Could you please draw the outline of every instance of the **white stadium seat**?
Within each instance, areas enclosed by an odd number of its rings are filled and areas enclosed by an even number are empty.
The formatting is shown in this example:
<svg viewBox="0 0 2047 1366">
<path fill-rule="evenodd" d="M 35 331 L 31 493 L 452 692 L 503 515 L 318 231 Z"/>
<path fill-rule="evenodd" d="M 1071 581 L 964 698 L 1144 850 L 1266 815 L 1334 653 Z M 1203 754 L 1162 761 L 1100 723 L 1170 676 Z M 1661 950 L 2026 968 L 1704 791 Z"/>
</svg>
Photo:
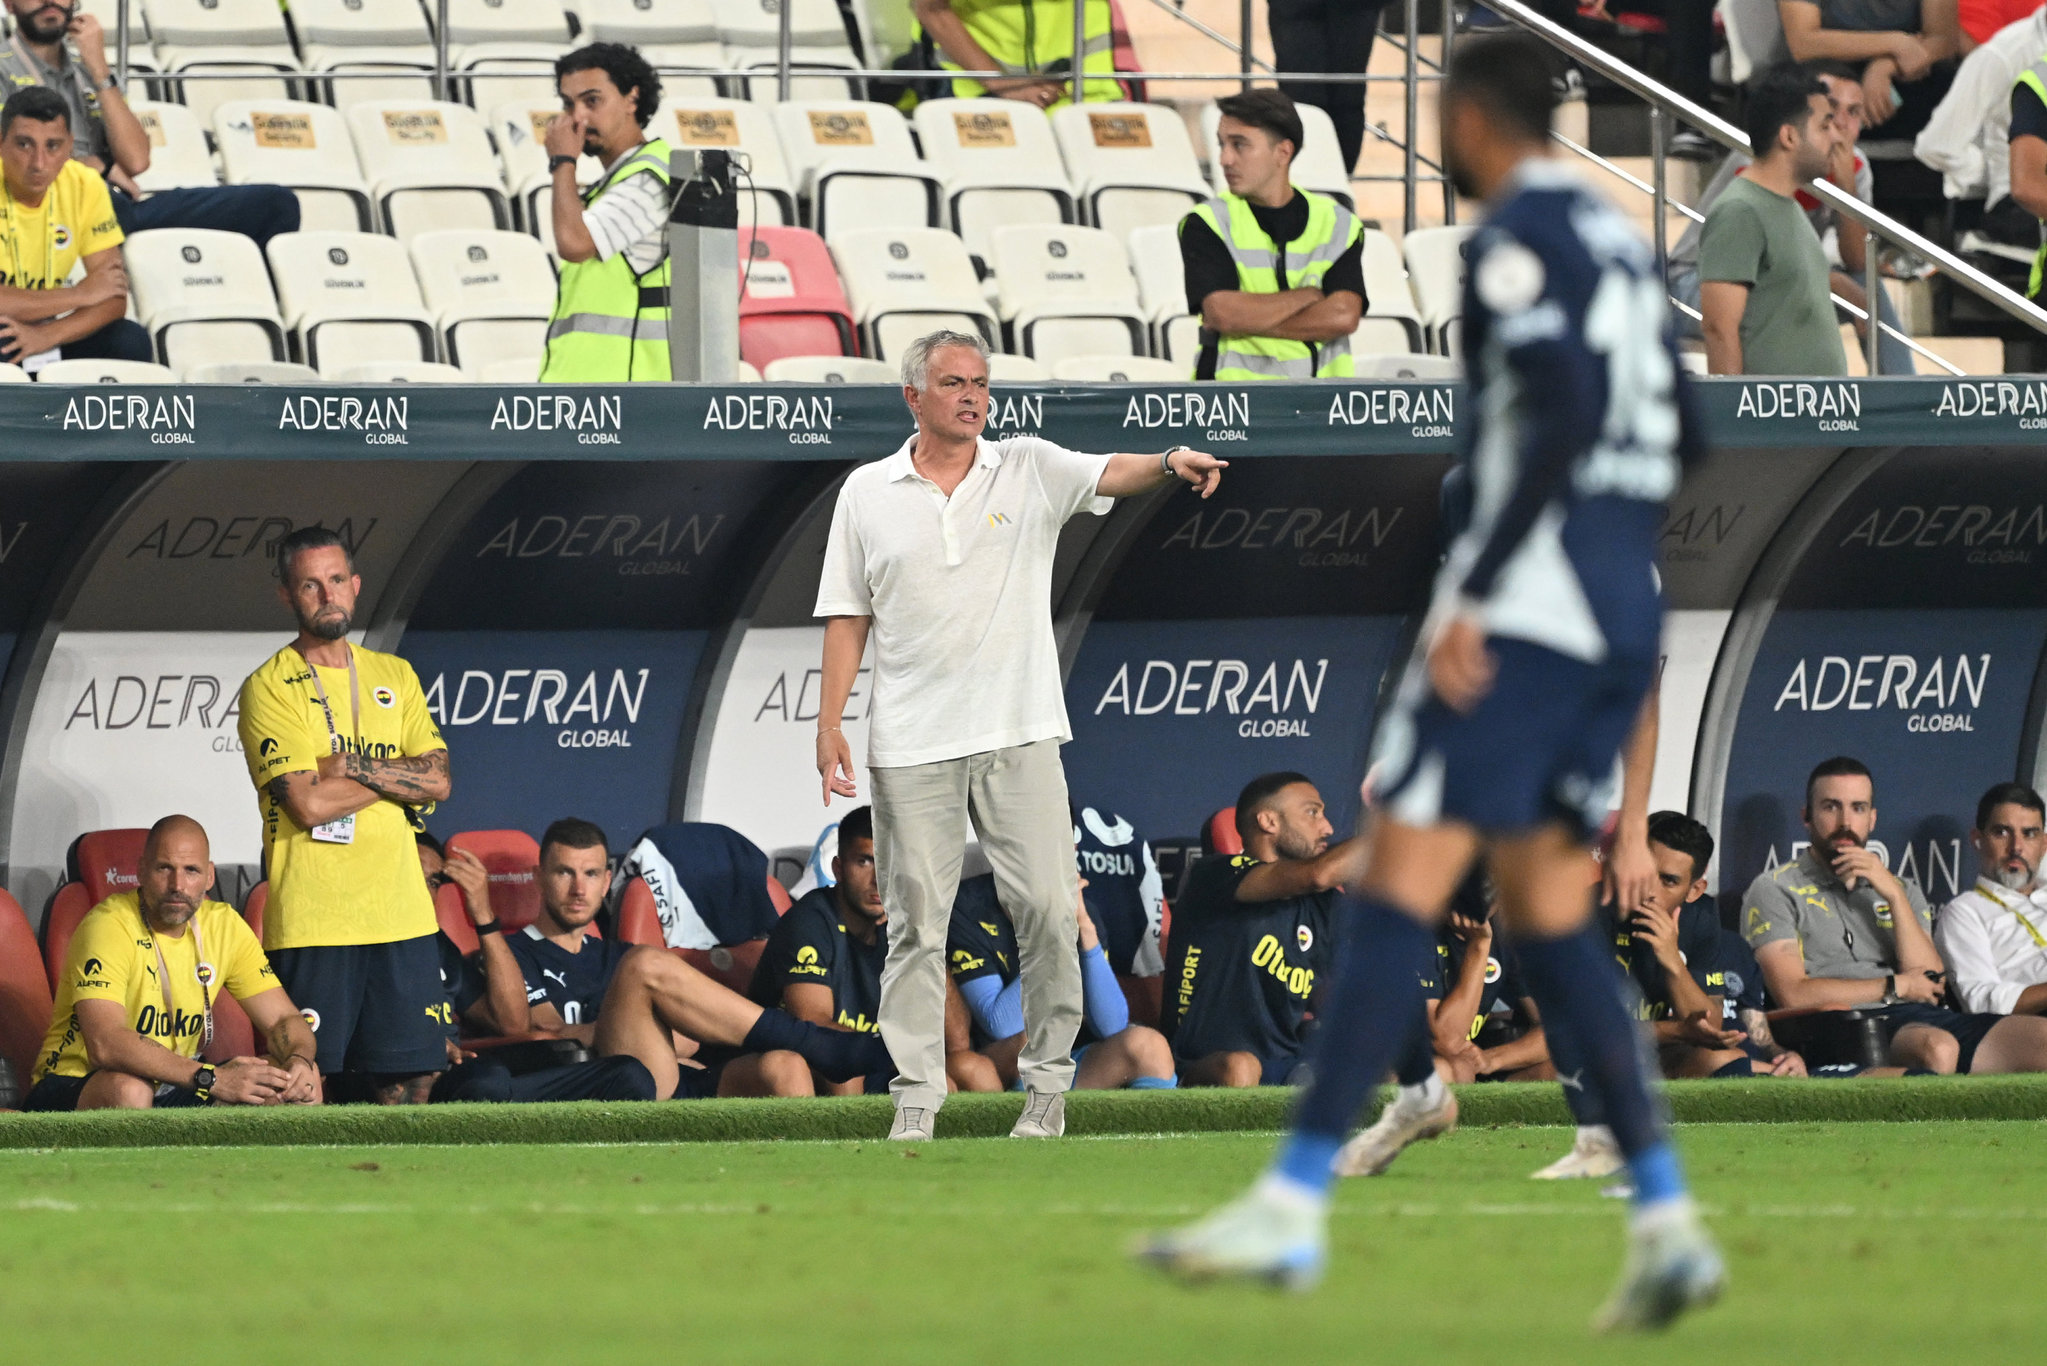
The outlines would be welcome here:
<svg viewBox="0 0 2047 1366">
<path fill-rule="evenodd" d="M 552 177 L 548 170 L 544 141 L 547 124 L 561 112 L 559 99 L 508 101 L 492 109 L 489 127 L 501 158 L 505 188 L 511 196 L 522 229 L 538 238 L 551 254 L 554 249 L 551 215 Z M 577 167 L 578 183 L 586 188 L 601 175 L 602 166 L 595 157 L 581 156 Z"/>
<path fill-rule="evenodd" d="M 1383 231 L 1367 227 L 1362 234 L 1361 271 L 1367 294 L 1367 307 L 1352 341 L 1354 351 L 1385 353 L 1401 351 L 1424 352 L 1428 347 L 1401 251 Z"/>
<path fill-rule="evenodd" d="M 509 229 L 512 225 L 511 209 L 484 122 L 476 112 L 465 105 L 444 102 L 366 101 L 353 104 L 346 114 L 357 155 L 386 231 L 405 241 L 420 232 L 440 228 Z"/>
<path fill-rule="evenodd" d="M 1049 378 L 1049 373 L 1045 366 L 1033 358 L 1000 352 L 989 355 L 990 382 L 994 384 L 1044 382 Z"/>
<path fill-rule="evenodd" d="M 700 67 L 720 71 L 728 67 L 710 0 L 578 0 L 574 7 L 583 31 L 580 40 L 623 43 L 637 48 L 649 62 L 658 67 Z M 716 77 L 662 73 L 661 80 L 664 96 L 718 96 L 721 92 Z"/>
<path fill-rule="evenodd" d="M 278 235 L 269 242 L 267 252 L 284 320 L 297 340 L 302 360 L 326 376 L 355 365 L 403 360 L 432 360 L 435 356 L 433 320 L 424 307 L 404 245 L 389 237 L 364 233 L 314 231 Z"/>
<path fill-rule="evenodd" d="M 122 246 L 137 318 L 149 332 L 162 362 L 180 371 L 205 361 L 242 362 L 285 360 L 286 352 L 284 327 L 260 250 L 249 237 L 226 231 L 195 229 L 160 229 L 130 234 Z"/>
<path fill-rule="evenodd" d="M 362 175 L 344 117 L 327 105 L 283 100 L 225 102 L 214 111 L 213 130 L 222 161 L 225 184 L 279 184 L 293 189 L 300 201 L 302 230 L 369 230 L 374 224 L 369 188 Z"/>
<path fill-rule="evenodd" d="M 552 62 L 572 41 L 567 15 L 559 0 L 449 0 L 448 37 L 451 67 L 463 73 L 472 106 L 486 109 L 514 99 L 545 98 L 556 93 Z"/>
<path fill-rule="evenodd" d="M 380 385 L 395 383 L 474 383 L 473 378 L 456 367 L 436 362 L 389 360 L 351 365 L 336 372 L 329 378 L 337 384 Z"/>
<path fill-rule="evenodd" d="M 1454 345 L 1456 326 L 1461 318 L 1463 288 L 1466 275 L 1465 247 L 1473 231 L 1469 225 L 1418 229 L 1405 234 L 1402 249 L 1423 328 L 1431 350 L 1439 354 L 1450 354 Z"/>
<path fill-rule="evenodd" d="M 1146 340 L 1145 316 L 1122 244 L 1101 229 L 1030 224 L 997 228 L 993 234 L 991 263 L 998 283 L 999 314 L 1014 350 L 1033 357 L 1143 353 Z"/>
<path fill-rule="evenodd" d="M 1343 166 L 1339 143 L 1329 115 L 1316 105 L 1301 103 L 1295 105 L 1303 124 L 1304 141 L 1291 164 L 1289 178 L 1293 185 L 1339 199 L 1347 207 L 1356 207 L 1348 169 Z M 1202 143 L 1212 167 L 1211 186 L 1218 195 L 1227 189 L 1218 152 L 1218 131 L 1221 115 L 1218 106 L 1211 100 L 1201 110 Z"/>
<path fill-rule="evenodd" d="M 992 341 L 997 327 L 964 244 L 954 234 L 935 228 L 842 230 L 827 241 L 864 340 L 863 352 L 881 359 L 891 359 L 918 337 L 940 328 L 979 333 Z"/>
<path fill-rule="evenodd" d="M 308 366 L 287 362 L 212 362 L 185 367 L 181 375 L 186 383 L 247 384 L 310 384 L 323 382 L 322 377 Z"/>
<path fill-rule="evenodd" d="M 30 376 L 17 365 L 5 362 L 0 362 L 0 383 L 25 383 L 30 381 Z"/>
<path fill-rule="evenodd" d="M 1389 354 L 1354 354 L 1354 364 L 1357 377 L 1362 379 L 1393 380 L 1447 381 L 1462 378 L 1462 364 L 1450 357 L 1404 353 Z"/>
<path fill-rule="evenodd" d="M 432 36 L 424 11 L 416 0 L 293 0 L 290 10 L 306 71 L 326 73 L 383 73 L 379 79 L 323 82 L 335 104 L 344 109 L 361 100 L 434 98 L 430 75 L 434 60 Z"/>
<path fill-rule="evenodd" d="M 430 231 L 414 237 L 408 247 L 427 308 L 433 315 L 449 362 L 475 374 L 499 360 L 528 360 L 544 351 L 547 320 L 555 303 L 556 281 L 545 250 L 534 238 L 516 232 L 461 230 Z"/>
<path fill-rule="evenodd" d="M 1072 223 L 1078 220 L 1073 193 L 1048 118 L 1035 106 L 1015 101 L 989 98 L 925 100 L 917 105 L 913 119 L 927 161 L 940 177 L 943 189 L 942 222 L 964 238 L 971 253 L 986 260 L 989 253 L 989 234 L 996 226 L 1035 223 Z"/>
<path fill-rule="evenodd" d="M 810 228 L 828 237 L 833 227 L 936 226 L 940 220 L 938 176 L 919 160 L 904 117 L 892 106 L 856 101 L 791 101 L 773 106 L 772 115 L 791 171 L 798 180 Z"/>
<path fill-rule="evenodd" d="M 282 9 L 270 0 L 142 0 L 152 40 L 160 47 L 191 48 L 262 47 L 290 46 Z"/>
<path fill-rule="evenodd" d="M 739 228 L 744 233 L 758 222 L 767 226 L 793 226 L 797 224 L 796 184 L 767 109 L 747 102 L 706 96 L 664 100 L 647 132 L 667 140 L 675 148 L 724 148 L 743 155 L 748 174 L 739 181 Z"/>
<path fill-rule="evenodd" d="M 1200 320 L 1193 315 L 1185 293 L 1185 276 L 1176 225 L 1156 224 L 1134 229 L 1129 236 L 1129 258 L 1149 328 L 1150 353 L 1193 364 L 1199 345 Z"/>
<path fill-rule="evenodd" d="M 1180 115 L 1168 107 L 1125 102 L 1065 106 L 1051 114 L 1052 124 L 1069 175 L 1080 197 L 1082 221 L 1108 230 L 1124 241 L 1131 229 L 1149 224 L 1177 222 L 1193 205 L 1211 196 Z"/>
<path fill-rule="evenodd" d="M 286 77 L 300 69 L 296 55 L 288 45 L 276 48 L 209 48 L 201 50 L 161 48 L 157 58 L 163 70 L 176 78 L 149 81 L 150 89 L 173 92 L 204 124 L 211 124 L 218 109 L 228 104 L 257 99 L 276 101 L 291 100 L 293 92 Z M 277 79 L 245 79 L 254 73 L 277 73 Z M 238 77 L 225 80 L 205 80 L 208 72 Z"/>
<path fill-rule="evenodd" d="M 791 98 L 799 100 L 842 100 L 861 96 L 856 79 L 829 75 L 831 68 L 855 69 L 860 65 L 851 49 L 843 19 L 835 0 L 789 0 L 792 37 L 792 67 L 803 68 L 803 75 L 792 74 Z M 712 0 L 717 32 L 733 68 L 758 73 L 741 82 L 743 96 L 766 103 L 778 99 L 778 83 L 774 74 L 779 44 L 780 0 Z"/>
<path fill-rule="evenodd" d="M 763 381 L 762 373 L 749 363 L 742 359 L 738 364 L 738 383 L 759 383 Z"/>
<path fill-rule="evenodd" d="M 850 48 L 792 48 L 790 95 L 791 100 L 843 100 L 864 98 L 864 81 L 854 76 L 833 73 L 856 71 L 861 64 Z M 747 74 L 734 79 L 741 97 L 765 103 L 777 101 L 779 86 L 778 66 L 773 57 L 743 60 L 737 69 Z M 730 54 L 743 59 L 746 54 L 737 52 Z"/>
<path fill-rule="evenodd" d="M 480 382 L 494 384 L 536 383 L 543 357 L 536 355 L 494 361 L 472 372 Z"/>
<path fill-rule="evenodd" d="M 1191 366 L 1149 357 L 1114 355 L 1077 355 L 1054 362 L 1049 369 L 1053 381 L 1082 382 L 1178 383 L 1191 379 Z"/>
<path fill-rule="evenodd" d="M 67 384 L 108 384 L 131 385 L 170 384 L 177 382 L 177 374 L 168 367 L 156 364 L 121 360 L 61 359 L 39 368 L 34 377 L 40 382 Z"/>
<path fill-rule="evenodd" d="M 202 125 L 193 111 L 183 104 L 151 102 L 138 99 L 129 104 L 150 142 L 150 166 L 136 181 L 145 192 L 181 188 L 206 188 L 219 183 Z"/>
<path fill-rule="evenodd" d="M 770 362 L 761 373 L 767 383 L 899 383 L 900 375 L 898 368 L 882 361 L 842 356 L 816 356 L 812 357 L 784 357 Z"/>
</svg>

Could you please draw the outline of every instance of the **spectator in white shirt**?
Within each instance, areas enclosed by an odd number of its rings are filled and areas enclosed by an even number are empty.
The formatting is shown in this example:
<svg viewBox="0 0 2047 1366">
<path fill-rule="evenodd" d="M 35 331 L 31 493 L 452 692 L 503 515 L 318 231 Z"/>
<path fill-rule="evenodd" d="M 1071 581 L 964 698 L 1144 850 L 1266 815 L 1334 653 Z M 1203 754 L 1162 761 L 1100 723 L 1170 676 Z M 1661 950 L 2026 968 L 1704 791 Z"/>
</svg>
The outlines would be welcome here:
<svg viewBox="0 0 2047 1366">
<path fill-rule="evenodd" d="M 1951 985 L 1968 1013 L 2047 1014 L 2047 891 L 2040 878 L 2042 856 L 2047 854 L 2047 806 L 2035 789 L 2007 781 L 1991 787 L 1980 800 L 1972 839 L 1982 867 L 1977 884 L 1941 909 L 1934 936 L 1949 970 Z"/>
</svg>

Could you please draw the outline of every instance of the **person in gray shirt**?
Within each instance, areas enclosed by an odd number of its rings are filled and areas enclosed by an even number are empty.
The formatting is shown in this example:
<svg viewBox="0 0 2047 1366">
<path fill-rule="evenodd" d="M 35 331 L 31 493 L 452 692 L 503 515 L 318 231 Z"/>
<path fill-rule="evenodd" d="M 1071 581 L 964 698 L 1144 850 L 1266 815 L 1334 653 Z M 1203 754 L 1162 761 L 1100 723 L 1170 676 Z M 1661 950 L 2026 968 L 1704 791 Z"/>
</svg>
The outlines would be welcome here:
<svg viewBox="0 0 2047 1366">
<path fill-rule="evenodd" d="M 1716 375 L 1840 376 L 1846 374 L 1846 360 L 1831 299 L 1830 265 L 1795 196 L 1798 189 L 1827 171 L 1834 141 L 1832 108 L 1821 82 L 1798 67 L 1783 67 L 1764 74 L 1749 94 L 1746 122 L 1757 159 L 1725 188 L 1708 213 L 1701 237 L 1698 270 L 1703 333 L 1710 372 Z"/>
<path fill-rule="evenodd" d="M 1881 126 L 1886 138 L 1910 138 L 1924 127 L 1952 81 L 1962 37 L 1956 0 L 1777 0 L 1786 46 L 1797 61 L 1832 58 L 1861 64 L 1871 126 Z"/>
<path fill-rule="evenodd" d="M 1876 1010 L 1890 1034 L 1890 1060 L 1894 1065 L 1945 1074 L 2047 1071 L 2047 1017 L 1964 1014 L 1946 1007 L 1946 971 L 1932 936 L 1933 914 L 1917 882 L 1897 875 L 1868 847 L 1877 816 L 1872 775 L 1860 760 L 1839 756 L 1818 764 L 1808 778 L 1803 818 L 1812 843 L 1792 861 L 1756 877 L 1743 897 L 1741 925 L 1774 1004 L 1782 1008 L 1860 1008 Z"/>
</svg>

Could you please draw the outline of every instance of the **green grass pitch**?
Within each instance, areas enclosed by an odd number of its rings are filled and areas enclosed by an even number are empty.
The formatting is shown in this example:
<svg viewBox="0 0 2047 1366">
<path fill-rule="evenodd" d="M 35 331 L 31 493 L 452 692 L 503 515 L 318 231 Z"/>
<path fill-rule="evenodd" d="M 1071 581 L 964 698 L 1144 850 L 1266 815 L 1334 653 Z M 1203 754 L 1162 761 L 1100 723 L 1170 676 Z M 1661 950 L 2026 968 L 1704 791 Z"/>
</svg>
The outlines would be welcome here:
<svg viewBox="0 0 2047 1366">
<path fill-rule="evenodd" d="M 1140 1231 L 1179 1222 L 1237 1191 L 1272 1149 L 1269 1133 L 1103 1134 L 1054 1143 L 967 1137 L 905 1149 L 877 1141 L 70 1148 L 0 1150 L 0 1362 L 285 1363 L 1052 1363 L 1587 1363 L 2038 1362 L 2047 1336 L 2039 1268 L 2047 1245 L 2047 1135 L 2038 1119 L 1686 1124 L 1679 1139 L 1732 1267 L 1730 1296 L 1656 1345 L 1594 1341 L 1584 1326 L 1619 1265 L 1622 1209 L 1587 1182 L 1545 1186 L 1525 1177 L 1569 1143 L 1564 1127 L 1471 1128 L 1408 1153 L 1387 1177 L 1340 1188 L 1329 1279 L 1305 1298 L 1243 1286 L 1179 1287 L 1127 1262 L 1123 1250 Z"/>
</svg>

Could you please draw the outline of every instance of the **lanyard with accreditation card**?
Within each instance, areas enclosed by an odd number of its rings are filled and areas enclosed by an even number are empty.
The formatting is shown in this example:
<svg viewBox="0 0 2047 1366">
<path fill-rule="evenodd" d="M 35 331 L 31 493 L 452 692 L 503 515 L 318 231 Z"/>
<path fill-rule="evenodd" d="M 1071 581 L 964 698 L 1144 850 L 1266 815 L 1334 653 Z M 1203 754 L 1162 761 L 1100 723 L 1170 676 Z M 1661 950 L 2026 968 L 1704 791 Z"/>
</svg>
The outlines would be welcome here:
<svg viewBox="0 0 2047 1366">
<path fill-rule="evenodd" d="M 1978 889 L 1996 904 L 2010 911 L 2024 928 L 2037 948 L 2047 952 L 2047 938 L 2016 905 L 2003 899 L 1987 880 L 1979 880 Z"/>
<path fill-rule="evenodd" d="M 206 961 L 196 910 L 189 923 L 196 961 L 195 976 L 202 991 L 203 1015 L 202 1041 L 195 1056 L 202 1054 L 212 1046 L 215 1034 L 210 988 L 215 972 L 213 965 Z M 161 949 L 157 931 L 150 925 L 151 945 L 157 958 L 159 984 L 162 991 L 166 1021 L 174 1021 L 176 1017 L 168 966 Z"/>
<path fill-rule="evenodd" d="M 347 845 L 354 841 L 356 814 L 351 813 L 332 821 L 316 826 L 308 831 L 309 837 L 318 842 Z M 344 753 L 344 746 L 335 720 L 334 711 L 320 677 L 318 667 L 308 660 L 308 670 L 329 731 L 331 753 Z M 361 740 L 358 672 L 352 648 L 347 647 L 351 708 L 351 733 L 360 751 Z"/>
</svg>

